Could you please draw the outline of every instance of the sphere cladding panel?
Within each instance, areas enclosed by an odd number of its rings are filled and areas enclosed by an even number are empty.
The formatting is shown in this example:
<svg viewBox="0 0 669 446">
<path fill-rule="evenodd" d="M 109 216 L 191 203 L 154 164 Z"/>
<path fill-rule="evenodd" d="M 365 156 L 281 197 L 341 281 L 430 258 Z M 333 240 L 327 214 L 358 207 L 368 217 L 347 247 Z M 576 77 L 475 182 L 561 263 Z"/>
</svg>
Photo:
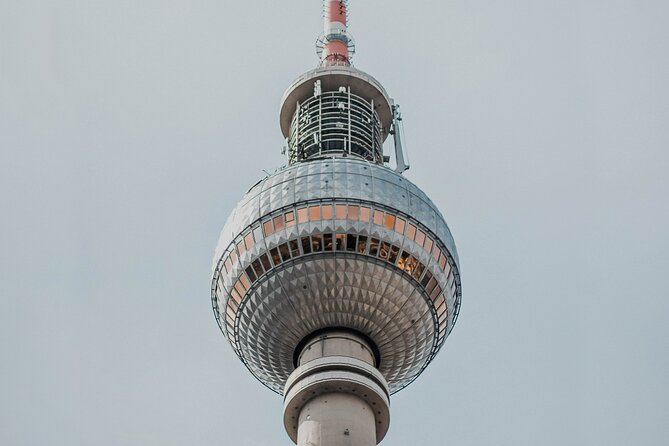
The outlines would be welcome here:
<svg viewBox="0 0 669 446">
<path fill-rule="evenodd" d="M 382 360 L 380 368 L 393 392 L 405 387 L 426 367 L 452 328 L 459 304 L 460 292 L 455 245 L 442 216 L 423 192 L 404 178 L 386 168 L 360 161 L 341 159 L 326 159 L 298 164 L 272 175 L 251 188 L 227 221 L 217 250 L 212 297 L 217 318 L 241 359 L 261 382 L 280 393 L 287 377 L 292 371 L 292 356 L 295 346 L 303 337 L 320 328 L 331 326 L 346 326 L 368 334 L 380 348 Z M 317 200 L 333 203 L 338 201 L 370 203 L 374 217 L 352 221 L 350 216 L 343 219 L 331 213 L 341 205 L 322 205 L 324 220 L 294 223 L 299 212 L 296 203 L 313 203 Z M 312 253 L 308 243 L 324 242 L 325 233 L 328 237 L 354 235 L 356 243 L 367 237 L 379 244 L 375 249 L 385 262 L 376 258 L 371 247 L 359 252 L 351 252 L 351 240 L 330 252 Z M 375 224 L 377 207 L 405 212 L 401 229 Z M 263 235 L 261 229 L 277 215 L 281 217 L 280 228 Z M 409 237 L 409 226 L 429 240 L 430 247 L 416 236 Z M 395 219 L 392 212 L 380 212 L 382 217 Z M 427 272 L 417 271 L 416 263 Z M 421 223 L 426 231 L 416 230 Z M 412 252 L 408 261 L 405 252 Z M 363 205 L 355 207 L 357 214 Z M 330 215 L 325 219 L 326 207 Z M 256 272 L 250 271 L 252 262 Z"/>
</svg>

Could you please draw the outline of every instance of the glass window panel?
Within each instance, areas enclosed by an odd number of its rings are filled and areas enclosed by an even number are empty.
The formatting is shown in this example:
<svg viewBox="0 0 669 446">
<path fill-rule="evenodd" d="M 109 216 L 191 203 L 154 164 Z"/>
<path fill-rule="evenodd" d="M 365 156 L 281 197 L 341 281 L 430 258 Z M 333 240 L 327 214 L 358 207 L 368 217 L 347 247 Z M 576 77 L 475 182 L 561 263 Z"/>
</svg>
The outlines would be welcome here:
<svg viewBox="0 0 669 446">
<path fill-rule="evenodd" d="M 346 249 L 346 234 L 338 233 L 340 234 L 336 234 L 335 245 L 335 250 L 342 251 Z"/>
<path fill-rule="evenodd" d="M 226 315 L 226 319 L 228 327 L 230 333 L 233 333 L 234 321 L 235 320 Z"/>
<path fill-rule="evenodd" d="M 300 256 L 300 253 L 298 240 L 290 240 L 289 245 L 292 257 Z"/>
<path fill-rule="evenodd" d="M 347 234 L 347 251 L 352 251 L 352 252 L 356 250 L 356 236 L 351 234 Z"/>
<path fill-rule="evenodd" d="M 268 254 L 263 254 L 260 258 L 262 264 L 266 272 L 267 271 L 271 269 L 271 264 L 268 256 L 266 255 Z"/>
<path fill-rule="evenodd" d="M 264 273 L 263 268 L 261 264 L 260 259 L 256 259 L 252 264 L 252 266 L 257 277 L 259 277 Z"/>
<path fill-rule="evenodd" d="M 255 282 L 257 279 L 255 272 L 253 270 L 252 266 L 248 266 L 245 270 L 246 274 L 248 277 L 251 283 Z"/>
<path fill-rule="evenodd" d="M 321 219 L 320 212 L 320 207 L 319 205 L 309 206 L 309 219 L 312 221 L 317 221 Z"/>
<path fill-rule="evenodd" d="M 301 238 L 302 250 L 304 254 L 308 254 L 311 253 L 311 243 L 310 238 L 307 236 Z"/>
<path fill-rule="evenodd" d="M 274 265 L 279 265 L 281 262 L 281 258 L 279 252 L 277 248 L 273 248 L 270 250 L 270 254 L 272 258 Z"/>
<path fill-rule="evenodd" d="M 360 220 L 362 221 L 369 222 L 370 220 L 370 215 L 371 209 L 367 207 L 360 207 Z"/>
<path fill-rule="evenodd" d="M 425 266 L 420 262 L 418 262 L 415 269 L 412 274 L 413 277 L 417 280 L 419 280 L 421 276 L 425 269 Z"/>
<path fill-rule="evenodd" d="M 295 218 L 294 211 L 290 211 L 284 214 L 284 219 L 287 227 L 293 226 L 295 223 Z"/>
<path fill-rule="evenodd" d="M 395 231 L 401 234 L 405 233 L 404 232 L 406 221 L 400 217 L 397 217 L 395 225 Z"/>
<path fill-rule="evenodd" d="M 397 264 L 401 269 L 406 269 L 407 264 L 409 261 L 410 255 L 408 252 L 404 251 L 401 254 Z"/>
<path fill-rule="evenodd" d="M 234 299 L 237 304 L 239 304 L 241 301 L 241 296 L 235 288 L 233 286 L 233 288 L 230 293 L 231 298 Z"/>
<path fill-rule="evenodd" d="M 237 258 L 237 253 L 233 245 L 233 247 L 230 253 L 230 258 L 233 263 L 233 264 L 237 262 L 238 256 Z"/>
<path fill-rule="evenodd" d="M 308 221 L 308 209 L 306 208 L 301 208 L 297 210 L 298 216 L 298 223 L 304 223 Z"/>
<path fill-rule="evenodd" d="M 225 261 L 224 264 L 227 273 L 230 273 L 231 272 L 232 262 L 231 258 L 228 256 Z"/>
<path fill-rule="evenodd" d="M 272 221 L 270 220 L 267 221 L 263 223 L 263 228 L 265 236 L 269 236 L 274 232 L 273 230 Z"/>
<path fill-rule="evenodd" d="M 449 262 L 445 262 L 445 264 L 443 268 L 444 269 L 444 273 L 448 276 L 451 272 L 451 267 Z"/>
<path fill-rule="evenodd" d="M 254 233 L 250 232 L 244 237 L 244 240 L 246 247 L 247 250 L 250 250 L 253 246 L 254 245 L 253 234 Z"/>
<path fill-rule="evenodd" d="M 395 224 L 395 216 L 391 214 L 387 213 L 386 214 L 384 222 L 384 226 L 388 228 L 389 229 L 394 230 Z"/>
<path fill-rule="evenodd" d="M 333 239 L 332 234 L 328 233 L 327 234 L 323 234 L 323 247 L 325 251 L 331 251 L 333 248 Z"/>
<path fill-rule="evenodd" d="M 275 231 L 277 231 L 281 230 L 284 226 L 284 219 L 283 215 L 279 215 L 275 217 L 274 218 L 273 220 Z"/>
<path fill-rule="evenodd" d="M 425 241 L 425 235 L 426 235 L 423 231 L 419 230 L 418 230 L 415 238 L 415 242 L 420 246 L 424 246 L 423 245 Z"/>
<path fill-rule="evenodd" d="M 312 251 L 314 252 L 318 252 L 322 250 L 322 238 L 321 234 L 314 234 L 311 236 L 312 240 Z"/>
<path fill-rule="evenodd" d="M 322 219 L 324 220 L 328 220 L 333 218 L 333 206 L 329 204 L 322 206 Z"/>
<path fill-rule="evenodd" d="M 444 325 L 447 321 L 448 315 L 448 311 L 444 311 L 440 316 L 439 314 L 439 322 L 440 326 Z"/>
<path fill-rule="evenodd" d="M 433 245 L 433 240 L 428 236 L 425 241 L 424 246 L 425 251 L 427 251 L 427 253 L 430 253 Z"/>
<path fill-rule="evenodd" d="M 433 301 L 438 297 L 442 290 L 440 286 L 438 284 L 430 294 L 430 296 Z"/>
<path fill-rule="evenodd" d="M 347 209 L 347 205 L 341 204 L 337 204 L 335 208 L 335 213 L 336 219 L 346 219 L 347 215 L 346 214 Z"/>
<path fill-rule="evenodd" d="M 233 287 L 234 290 L 241 296 L 243 296 L 246 292 L 246 291 L 240 281 L 237 281 Z"/>
<path fill-rule="evenodd" d="M 428 283 L 432 278 L 433 277 L 432 273 L 428 270 L 425 275 L 421 281 L 421 285 L 424 287 L 426 287 Z"/>
<path fill-rule="evenodd" d="M 360 235 L 358 237 L 357 252 L 359 253 L 363 253 L 363 255 L 366 251 L 367 245 L 367 236 Z"/>
<path fill-rule="evenodd" d="M 244 244 L 243 239 L 237 243 L 237 249 L 239 253 L 240 256 L 243 255 L 246 250 Z"/>
<path fill-rule="evenodd" d="M 442 270 L 444 269 L 447 262 L 446 261 L 446 257 L 442 252 L 442 254 L 439 260 L 439 265 Z"/>
<path fill-rule="evenodd" d="M 378 225 L 382 225 L 383 223 L 383 211 L 378 210 L 374 210 L 373 216 L 373 220 L 374 224 Z"/>
<path fill-rule="evenodd" d="M 349 205 L 348 208 L 348 219 L 351 220 L 357 220 L 359 219 L 360 211 L 360 207 L 356 205 Z"/>
<path fill-rule="evenodd" d="M 437 313 L 440 314 L 445 308 L 445 299 L 443 294 L 440 294 L 435 301 L 434 304 L 437 309 Z M 442 307 L 443 304 L 443 309 Z"/>
<path fill-rule="evenodd" d="M 235 313 L 233 309 L 229 307 L 227 307 L 226 312 L 227 316 L 231 318 L 232 319 L 234 319 L 235 315 Z"/>
<path fill-rule="evenodd" d="M 260 242 L 262 239 L 262 231 L 261 226 L 257 226 L 259 227 L 254 228 L 253 232 L 254 236 L 256 242 Z"/>
<path fill-rule="evenodd" d="M 436 247 L 435 248 L 433 252 L 433 257 L 436 262 L 438 262 L 441 254 L 441 252 L 440 248 Z"/>
<path fill-rule="evenodd" d="M 413 224 L 409 223 L 408 226 L 408 228 L 406 233 L 406 237 L 411 240 L 415 240 L 414 239 L 416 232 L 416 228 Z"/>
<path fill-rule="evenodd" d="M 381 242 L 378 256 L 383 259 L 387 259 L 389 254 L 390 248 L 390 244 L 384 241 L 382 242 Z"/>
<path fill-rule="evenodd" d="M 429 281 L 426 286 L 426 290 L 428 294 L 432 294 L 431 293 L 434 289 L 436 286 L 438 282 L 437 282 L 436 278 L 432 277 Z"/>
<path fill-rule="evenodd" d="M 231 308 L 236 312 L 239 306 L 235 300 L 233 299 L 228 299 L 227 304 L 228 307 Z"/>
<path fill-rule="evenodd" d="M 287 243 L 283 243 L 278 247 L 280 255 L 281 255 L 282 261 L 285 261 L 291 258 L 290 253 L 289 247 Z"/>
<path fill-rule="evenodd" d="M 369 254 L 372 256 L 377 256 L 378 254 L 379 244 L 380 240 L 375 238 L 371 238 L 370 243 Z"/>
<path fill-rule="evenodd" d="M 394 264 L 396 261 L 399 254 L 399 247 L 392 245 L 388 259 L 388 261 Z"/>
<path fill-rule="evenodd" d="M 248 279 L 244 273 L 243 272 L 240 276 L 240 280 L 244 287 L 246 292 L 250 287 L 250 283 Z"/>
</svg>

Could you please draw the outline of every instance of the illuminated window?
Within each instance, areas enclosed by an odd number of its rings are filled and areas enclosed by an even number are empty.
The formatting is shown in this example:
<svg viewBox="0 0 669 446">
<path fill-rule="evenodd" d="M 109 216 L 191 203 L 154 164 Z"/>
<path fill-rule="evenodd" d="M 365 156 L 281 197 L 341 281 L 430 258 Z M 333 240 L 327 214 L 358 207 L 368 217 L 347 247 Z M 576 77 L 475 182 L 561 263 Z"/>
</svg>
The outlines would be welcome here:
<svg viewBox="0 0 669 446">
<path fill-rule="evenodd" d="M 283 215 L 279 215 L 275 217 L 274 218 L 273 220 L 275 231 L 277 231 L 281 230 L 284 226 L 284 220 Z"/>
<path fill-rule="evenodd" d="M 290 211 L 286 213 L 285 212 L 284 216 L 286 227 L 289 227 L 294 226 L 295 222 L 295 220 L 294 211 Z"/>
<path fill-rule="evenodd" d="M 401 254 L 399 259 L 397 263 L 398 267 L 402 269 L 405 269 L 407 264 L 409 260 L 410 255 L 408 252 L 404 251 Z"/>
<path fill-rule="evenodd" d="M 373 238 L 371 238 L 370 243 L 369 254 L 372 256 L 376 256 L 378 255 L 379 243 L 379 239 Z"/>
<path fill-rule="evenodd" d="M 390 244 L 384 241 L 383 241 L 380 246 L 379 253 L 379 257 L 383 259 L 387 259 L 390 251 Z"/>
<path fill-rule="evenodd" d="M 406 233 L 406 237 L 411 240 L 415 240 L 414 239 L 416 232 L 416 228 L 413 224 L 409 223 L 408 226 L 408 228 Z"/>
<path fill-rule="evenodd" d="M 394 230 L 395 224 L 395 220 L 396 220 L 394 215 L 387 213 L 385 217 L 384 224 L 384 226 L 388 228 L 389 229 Z"/>
<path fill-rule="evenodd" d="M 244 245 L 243 239 L 237 243 L 237 248 L 240 256 L 243 255 L 246 249 Z"/>
<path fill-rule="evenodd" d="M 243 296 L 246 292 L 246 291 L 240 281 L 237 281 L 233 287 L 234 291 L 235 291 L 240 295 L 238 296 Z"/>
<path fill-rule="evenodd" d="M 322 208 L 322 219 L 324 220 L 328 220 L 332 219 L 333 215 L 333 212 L 332 205 L 328 204 L 329 205 L 323 205 Z"/>
<path fill-rule="evenodd" d="M 360 207 L 356 205 L 349 205 L 348 208 L 348 219 L 351 220 L 357 220 L 359 219 L 360 211 Z"/>
<path fill-rule="evenodd" d="M 446 257 L 442 252 L 442 254 L 439 260 L 439 265 L 442 270 L 443 270 L 446 264 Z"/>
<path fill-rule="evenodd" d="M 388 259 L 388 261 L 394 264 L 396 261 L 399 254 L 399 247 L 392 245 L 390 251 Z"/>
<path fill-rule="evenodd" d="M 244 240 L 246 247 L 247 250 L 250 250 L 253 246 L 254 245 L 253 234 L 254 233 L 250 232 L 244 237 Z"/>
<path fill-rule="evenodd" d="M 230 293 L 231 298 L 234 299 L 237 304 L 239 304 L 241 301 L 241 296 L 235 288 L 233 286 L 233 288 Z"/>
<path fill-rule="evenodd" d="M 312 251 L 315 252 L 320 252 L 322 249 L 322 238 L 320 234 L 314 234 L 311 236 L 312 240 Z"/>
<path fill-rule="evenodd" d="M 246 273 L 251 283 L 255 282 L 257 279 L 255 272 L 253 270 L 252 266 L 248 266 L 245 270 Z"/>
<path fill-rule="evenodd" d="M 260 256 L 260 260 L 266 272 L 267 271 L 271 269 L 271 264 L 268 256 L 266 255 L 268 254 L 263 254 Z"/>
<path fill-rule="evenodd" d="M 340 251 L 342 251 L 346 249 L 346 234 L 338 233 L 335 238 L 335 250 Z"/>
<path fill-rule="evenodd" d="M 420 246 L 422 247 L 425 241 L 425 234 L 423 231 L 419 230 L 418 230 L 415 238 L 415 242 Z"/>
<path fill-rule="evenodd" d="M 327 234 L 323 234 L 323 247 L 325 251 L 331 251 L 333 248 L 333 239 L 332 234 L 328 233 Z"/>
<path fill-rule="evenodd" d="M 314 206 L 310 206 L 309 209 L 309 219 L 312 221 L 317 221 L 321 219 L 320 214 L 320 208 L 319 204 Z"/>
<path fill-rule="evenodd" d="M 307 254 L 311 253 L 311 242 L 308 236 L 301 238 L 302 250 L 305 253 L 303 254 Z"/>
<path fill-rule="evenodd" d="M 304 223 L 308 221 L 308 209 L 306 208 L 301 208 L 297 210 L 298 218 L 298 223 Z"/>
<path fill-rule="evenodd" d="M 245 289 L 246 292 L 250 287 L 250 283 L 247 277 L 246 277 L 244 273 L 240 274 L 240 278 L 239 278 Z"/>
<path fill-rule="evenodd" d="M 430 237 L 426 237 L 425 243 L 424 244 L 424 248 L 427 253 L 430 253 L 433 245 L 433 241 Z"/>
<path fill-rule="evenodd" d="M 281 255 L 282 261 L 286 261 L 291 258 L 289 247 L 287 243 L 283 243 L 278 247 L 280 255 Z"/>
<path fill-rule="evenodd" d="M 397 217 L 395 225 L 395 231 L 401 234 L 405 233 L 404 232 L 405 226 L 406 221 L 400 217 Z"/>
<path fill-rule="evenodd" d="M 273 261 L 274 265 L 279 265 L 281 262 L 281 258 L 279 252 L 277 248 L 273 248 L 270 250 L 270 254 Z"/>
<path fill-rule="evenodd" d="M 364 254 L 366 252 L 367 244 L 367 236 L 360 235 L 358 237 L 357 252 L 360 253 Z"/>
<path fill-rule="evenodd" d="M 369 222 L 370 220 L 370 215 L 371 209 L 367 207 L 360 207 L 360 220 L 362 221 Z"/>
<path fill-rule="evenodd" d="M 270 220 L 267 221 L 263 223 L 263 228 L 265 236 L 269 236 L 274 232 L 273 230 L 272 221 Z"/>
<path fill-rule="evenodd" d="M 420 262 L 418 262 L 412 274 L 413 277 L 417 280 L 419 280 L 421 276 L 425 269 L 425 266 Z"/>
<path fill-rule="evenodd" d="M 343 204 L 337 204 L 335 208 L 335 213 L 336 219 L 346 219 L 347 210 L 347 206 Z"/>
<path fill-rule="evenodd" d="M 383 211 L 378 210 L 374 210 L 373 216 L 373 220 L 374 224 L 378 225 L 382 225 L 383 223 Z"/>
</svg>

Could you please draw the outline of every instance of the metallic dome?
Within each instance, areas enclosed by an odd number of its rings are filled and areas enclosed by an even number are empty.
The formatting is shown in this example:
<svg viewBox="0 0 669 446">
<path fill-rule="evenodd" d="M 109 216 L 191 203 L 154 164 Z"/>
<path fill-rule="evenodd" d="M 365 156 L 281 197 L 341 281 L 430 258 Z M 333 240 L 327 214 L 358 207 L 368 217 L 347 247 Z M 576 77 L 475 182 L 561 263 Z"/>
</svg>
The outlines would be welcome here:
<svg viewBox="0 0 669 446">
<path fill-rule="evenodd" d="M 265 178 L 249 190 L 229 217 L 221 234 L 215 255 L 211 297 L 216 318 L 241 360 L 260 381 L 275 392 L 282 393 L 287 378 L 295 368 L 294 355 L 299 344 L 311 335 L 325 328 L 339 327 L 353 330 L 367 337 L 378 351 L 377 366 L 394 394 L 414 380 L 431 361 L 452 329 L 459 311 L 461 292 L 457 253 L 452 236 L 441 214 L 427 196 L 406 178 L 384 166 L 357 159 L 337 157 L 304 161 L 285 168 Z"/>
</svg>

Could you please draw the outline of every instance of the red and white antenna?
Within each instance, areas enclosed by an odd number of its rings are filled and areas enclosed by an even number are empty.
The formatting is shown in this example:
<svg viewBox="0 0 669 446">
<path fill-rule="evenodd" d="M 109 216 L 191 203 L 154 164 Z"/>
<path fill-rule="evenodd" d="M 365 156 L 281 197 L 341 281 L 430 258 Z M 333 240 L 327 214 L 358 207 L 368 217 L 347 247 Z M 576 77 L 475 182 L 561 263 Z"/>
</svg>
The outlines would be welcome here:
<svg viewBox="0 0 669 446">
<path fill-rule="evenodd" d="M 348 0 L 323 0 L 324 26 L 324 32 L 317 40 L 316 44 L 318 53 L 322 66 L 342 65 L 349 66 L 355 50 L 354 40 L 347 30 L 348 20 Z"/>
</svg>

